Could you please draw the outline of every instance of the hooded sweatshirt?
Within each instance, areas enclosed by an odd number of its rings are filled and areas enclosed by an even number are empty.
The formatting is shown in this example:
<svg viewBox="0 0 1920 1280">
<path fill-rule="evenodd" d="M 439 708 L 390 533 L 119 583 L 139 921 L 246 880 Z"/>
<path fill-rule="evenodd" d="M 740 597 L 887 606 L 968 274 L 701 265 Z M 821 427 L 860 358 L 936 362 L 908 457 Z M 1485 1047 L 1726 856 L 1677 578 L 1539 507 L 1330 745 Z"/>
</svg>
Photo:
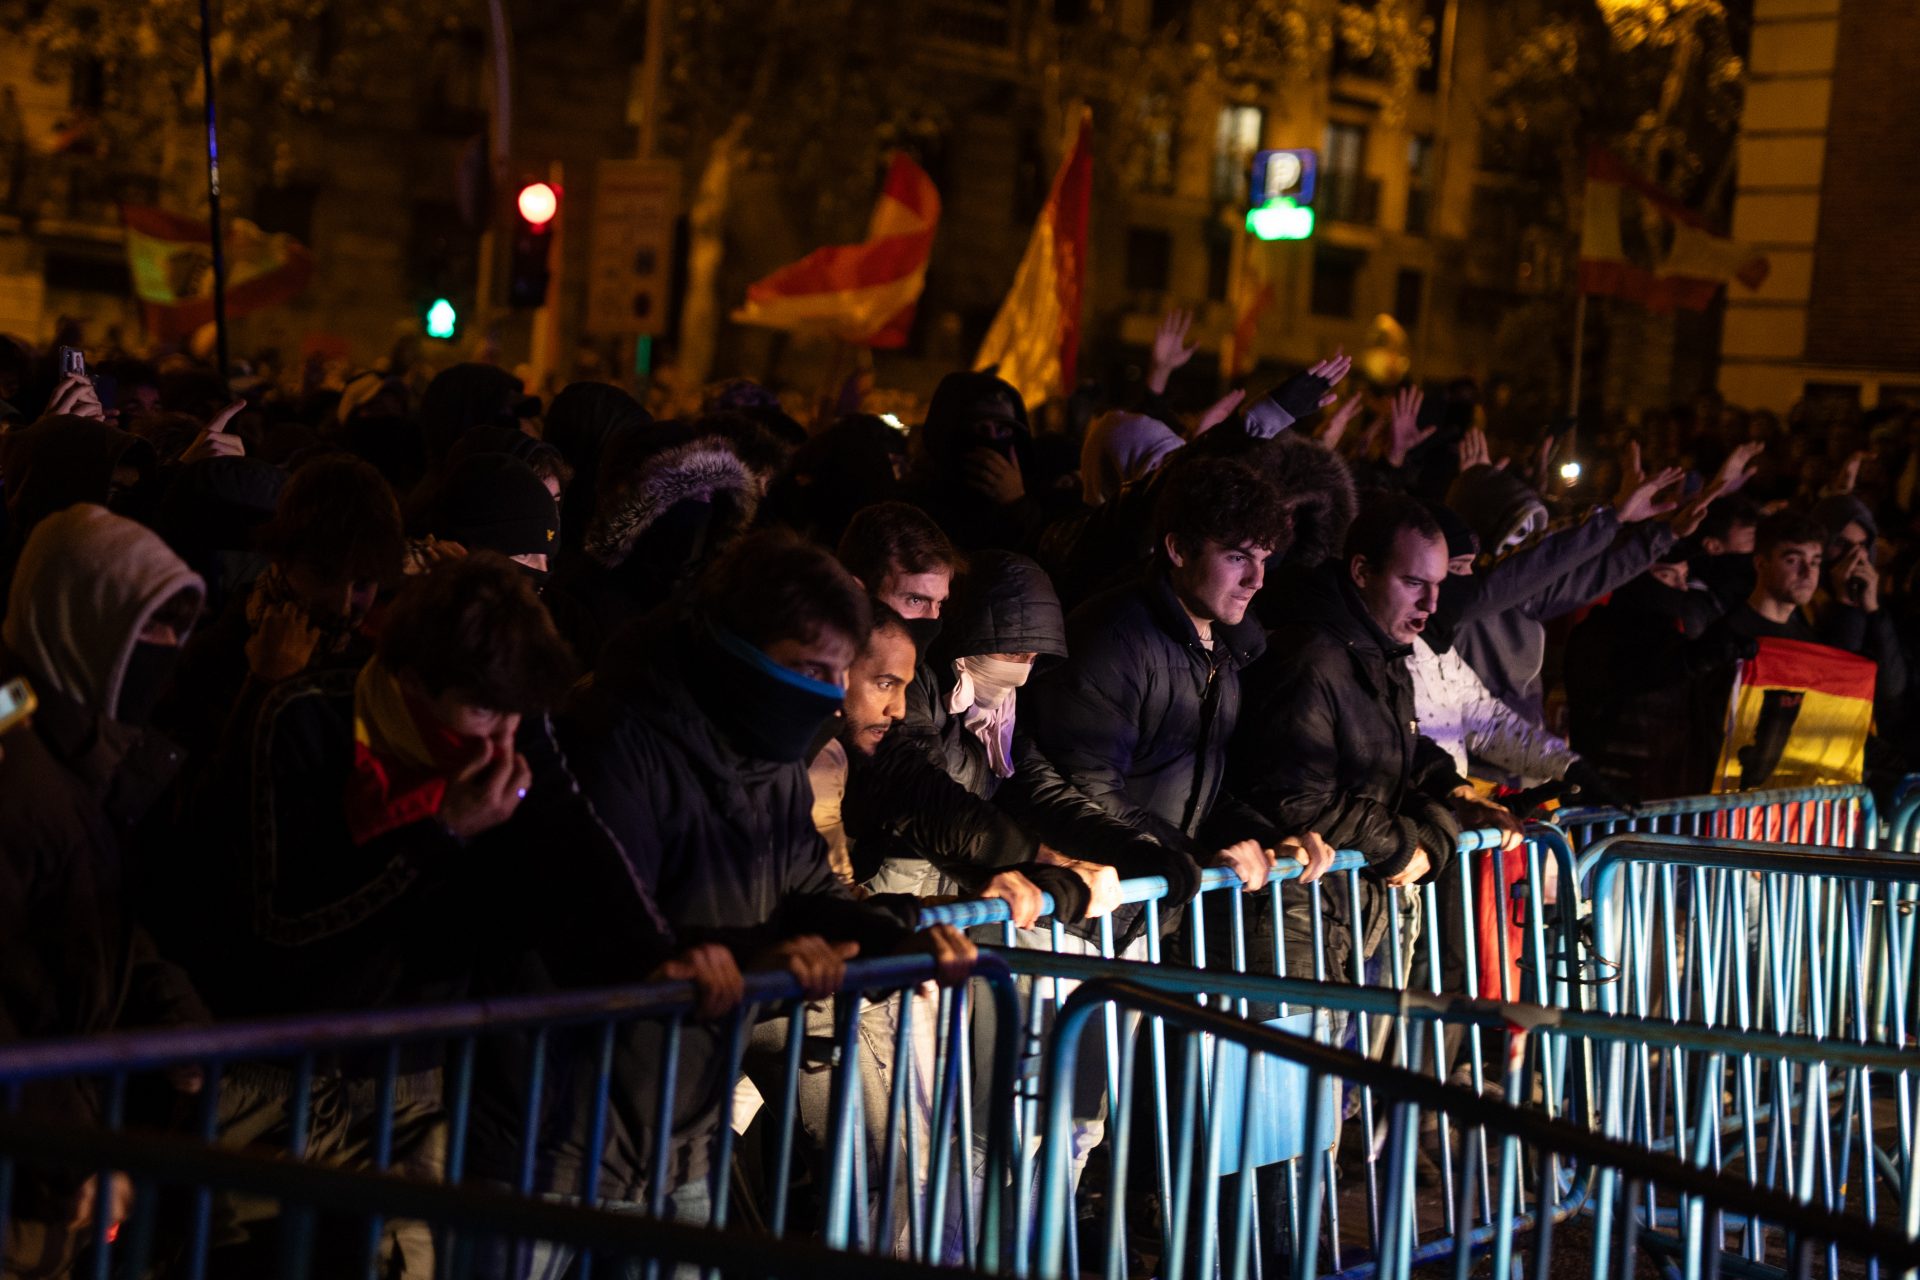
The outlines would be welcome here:
<svg viewBox="0 0 1920 1280">
<path fill-rule="evenodd" d="M 26 668 L 37 690 L 53 690 L 108 718 L 115 716 L 136 638 L 161 606 L 187 592 L 196 610 L 204 592 L 203 582 L 155 533 L 100 506 L 82 503 L 48 517 L 27 543 L 12 584 L 7 615 L 0 633 L 9 652 Z"/>
<path fill-rule="evenodd" d="M 964 551 L 984 548 L 1021 549 L 1036 544 L 1046 513 L 1032 491 L 1030 470 L 1034 443 L 1025 406 L 1017 390 L 989 372 L 957 372 L 946 375 L 936 388 L 918 435 L 911 499 L 934 517 Z M 1011 504 L 1001 505 L 966 484 L 966 458 L 974 449 L 991 447 L 1019 466 L 1029 485 L 1027 494 Z M 1005 423 L 1009 429 L 1005 440 L 991 443 L 981 435 L 977 425 L 990 419 Z"/>
<path fill-rule="evenodd" d="M 1141 414 L 1110 412 L 1096 419 L 1089 428 L 1081 452 L 1081 479 L 1084 502 L 1090 506 L 1099 506 L 1117 496 L 1122 489 L 1154 471 L 1185 444 L 1183 438 L 1164 422 Z"/>
<path fill-rule="evenodd" d="M 207 1015 L 183 973 L 160 958 L 129 910 L 128 873 L 122 841 L 172 780 L 179 754 L 155 735 L 115 721 L 112 715 L 137 634 L 162 604 L 185 592 L 197 606 L 201 582 L 150 532 L 97 506 L 81 505 L 48 517 L 29 540 L 13 585 L 5 629 L 7 675 L 25 674 L 41 702 L 31 727 L 8 734 L 0 761 L 0 1039 L 93 1035 L 123 1028 L 202 1022 Z M 30 1086 L 21 1102 L 29 1115 L 78 1127 L 102 1115 L 99 1081 L 74 1078 Z M 81 1175 L 24 1171 L 14 1207 L 32 1217 L 44 1195 L 77 1185 Z"/>
<path fill-rule="evenodd" d="M 619 388 L 606 384 L 585 382 L 572 384 L 556 395 L 545 417 L 545 440 L 559 450 L 575 474 L 562 494 L 562 540 L 567 547 L 578 547 L 593 512 L 601 460 L 610 448 L 631 433 L 644 429 L 652 420 L 638 402 Z"/>
<path fill-rule="evenodd" d="M 4 475 L 7 524 L 5 566 L 10 570 L 37 524 L 49 514 L 80 502 L 105 504 L 110 498 L 114 470 L 124 464 L 145 470 L 153 464 L 152 448 L 134 435 L 95 419 L 61 414 L 0 436 L 0 475 Z"/>
</svg>

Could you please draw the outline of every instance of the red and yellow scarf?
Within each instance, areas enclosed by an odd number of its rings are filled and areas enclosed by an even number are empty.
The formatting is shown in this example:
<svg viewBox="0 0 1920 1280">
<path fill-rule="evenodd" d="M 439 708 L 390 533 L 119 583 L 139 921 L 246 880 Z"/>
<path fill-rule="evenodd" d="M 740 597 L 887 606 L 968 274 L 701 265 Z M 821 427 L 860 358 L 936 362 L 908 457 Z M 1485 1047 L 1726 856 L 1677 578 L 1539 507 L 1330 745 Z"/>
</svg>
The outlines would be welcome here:
<svg viewBox="0 0 1920 1280">
<path fill-rule="evenodd" d="M 345 812 L 353 841 L 357 847 L 400 827 L 435 817 L 441 809 L 450 780 L 477 754 L 481 741 L 449 731 L 423 699 L 407 690 L 375 659 L 362 668 L 354 690 L 354 760 L 345 798 Z"/>
</svg>

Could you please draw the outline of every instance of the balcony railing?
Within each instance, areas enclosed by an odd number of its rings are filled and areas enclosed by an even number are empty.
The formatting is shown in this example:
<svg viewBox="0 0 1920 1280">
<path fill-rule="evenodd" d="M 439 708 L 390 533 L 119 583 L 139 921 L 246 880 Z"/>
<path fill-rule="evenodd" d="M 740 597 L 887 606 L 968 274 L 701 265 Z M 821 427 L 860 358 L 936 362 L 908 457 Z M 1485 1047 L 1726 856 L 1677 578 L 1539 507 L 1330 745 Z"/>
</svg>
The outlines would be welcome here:
<svg viewBox="0 0 1920 1280">
<path fill-rule="evenodd" d="M 1346 223 L 1364 225 L 1377 225 L 1380 193 L 1380 179 L 1353 172 L 1321 173 L 1315 204 L 1322 218 Z"/>
</svg>

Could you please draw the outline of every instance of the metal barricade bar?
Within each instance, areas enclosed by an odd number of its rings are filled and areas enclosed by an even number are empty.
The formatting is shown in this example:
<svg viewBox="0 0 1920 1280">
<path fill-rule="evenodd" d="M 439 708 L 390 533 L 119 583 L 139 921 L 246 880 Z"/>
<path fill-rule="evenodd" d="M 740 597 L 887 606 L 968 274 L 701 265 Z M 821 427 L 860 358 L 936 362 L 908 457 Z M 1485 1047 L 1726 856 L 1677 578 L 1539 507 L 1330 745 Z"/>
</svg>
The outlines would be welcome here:
<svg viewBox="0 0 1920 1280">
<path fill-rule="evenodd" d="M 1611 1128 L 1605 1136 L 1549 1116 L 1494 1102 L 1400 1067 L 1245 1021 L 1139 984 L 1108 978 L 1091 980 L 1069 997 L 1056 1025 L 1047 1063 L 1048 1099 L 1037 1265 L 1041 1276 L 1062 1276 L 1071 1193 L 1066 1178 L 1072 1119 L 1067 1103 L 1087 1021 L 1110 1004 L 1176 1027 L 1196 1046 L 1202 1034 L 1242 1047 L 1250 1063 L 1261 1053 L 1305 1069 L 1307 1098 L 1319 1098 L 1341 1079 L 1379 1093 L 1389 1102 L 1388 1165 L 1371 1268 L 1397 1277 L 1437 1254 L 1419 1240 L 1412 1160 L 1423 1109 L 1439 1112 L 1470 1129 L 1472 1140 L 1462 1145 L 1458 1174 L 1466 1193 L 1446 1219 L 1456 1277 L 1468 1274 L 1475 1246 L 1492 1246 L 1495 1276 L 1507 1276 L 1521 1233 L 1532 1233 L 1535 1276 L 1548 1275 L 1557 1223 L 1578 1205 L 1558 1192 L 1598 1173 L 1587 1247 L 1594 1277 L 1611 1274 L 1610 1251 L 1619 1230 L 1623 1255 L 1617 1275 L 1633 1275 L 1633 1255 L 1656 1216 L 1642 1209 L 1645 1190 L 1658 1184 L 1679 1196 L 1688 1227 L 1680 1246 L 1688 1277 L 1716 1273 L 1725 1233 L 1712 1245 L 1700 1224 L 1710 1221 L 1717 1233 L 1731 1212 L 1744 1224 L 1767 1223 L 1787 1236 L 1771 1240 L 1765 1259 L 1786 1252 L 1802 1273 L 1810 1260 L 1805 1241 L 1824 1241 L 1831 1256 L 1844 1246 L 1879 1263 L 1911 1268 L 1920 1257 L 1913 1230 L 1860 1222 L 1804 1203 L 1787 1194 L 1627 1144 Z M 1223 1173 L 1210 1161 L 1195 1180 L 1192 1161 L 1185 1161 L 1169 1214 L 1179 1226 L 1196 1216 L 1204 1229 L 1196 1251 L 1176 1229 L 1160 1271 L 1171 1280 L 1210 1272 L 1207 1239 Z M 1320 1162 L 1307 1161 L 1302 1229 L 1291 1236 L 1289 1261 L 1295 1276 L 1321 1276 L 1321 1206 L 1329 1201 L 1329 1180 Z M 1485 1159 L 1497 1136 L 1499 1153 L 1492 1214 L 1475 1211 L 1469 1174 L 1474 1155 Z M 1235 1212 L 1229 1276 L 1247 1275 L 1246 1214 Z M 1329 1138 L 1329 1107 L 1309 1106 L 1307 1149 L 1316 1152 Z M 1523 1146 L 1533 1153 L 1535 1213 L 1522 1213 Z M 1239 1196 L 1249 1194 L 1253 1169 L 1244 1142 L 1236 1169 Z M 1208 1123 L 1207 1150 L 1219 1150 L 1218 1109 Z M 1197 1108 L 1188 1105 L 1184 1132 L 1197 1142 Z M 1187 1071 L 1185 1097 L 1194 1098 L 1195 1072 Z"/>
<path fill-rule="evenodd" d="M 652 1142 L 644 1153 L 645 1215 L 665 1217 L 676 1142 L 708 1142 L 710 1221 L 727 1225 L 736 1082 L 755 1013 L 773 1008 L 788 1015 L 776 1123 L 779 1154 L 770 1219 L 773 1235 L 784 1235 L 795 1129 L 808 1117 L 821 1133 L 829 1193 L 824 1234 L 830 1243 L 868 1251 L 912 1253 L 923 1260 L 975 1263 L 1015 1217 L 1004 1196 L 1012 1154 L 1013 1080 L 1019 1047 L 1009 1033 L 994 1038 L 980 1117 L 962 1101 L 973 1085 L 968 986 L 944 992 L 923 1071 L 913 1050 L 915 990 L 934 976 L 933 959 L 916 955 L 850 963 L 837 1001 L 830 1098 L 804 1110 L 796 1093 L 810 1013 L 793 976 L 778 972 L 747 975 L 744 1002 L 725 1021 L 701 1026 L 715 1046 L 703 1060 L 686 1059 L 683 1036 L 695 993 L 688 983 L 525 997 L 444 1006 L 0 1045 L 0 1082 L 9 1115 L 19 1115 L 37 1085 L 104 1078 L 104 1129 L 119 1130 L 129 1080 L 146 1073 L 193 1068 L 205 1072 L 197 1135 L 203 1146 L 217 1142 L 216 1110 L 223 1084 L 260 1063 L 287 1062 L 283 1149 L 298 1162 L 306 1152 L 315 1089 L 366 1089 L 375 1107 L 367 1142 L 373 1170 L 385 1169 L 394 1154 L 399 1093 L 441 1109 L 448 1185 L 467 1182 L 466 1141 L 474 1103 L 476 1048 L 510 1035 L 502 1056 L 525 1051 L 516 1168 L 487 1170 L 488 1179 L 524 1197 L 557 1193 L 595 1205 L 606 1192 L 598 1183 L 608 1130 L 616 1041 L 625 1029 L 653 1026 L 661 1044 L 648 1098 L 623 1097 L 634 1116 L 652 1109 Z M 898 1003 L 895 1075 L 931 1096 L 931 1107 L 914 1105 L 902 1086 L 867 1102 L 862 1011 L 866 992 L 885 993 Z M 546 1123 L 556 1121 L 563 1140 L 589 1115 L 578 1172 L 565 1186 L 541 1182 L 535 1173 Z M 975 969 L 1001 1028 L 1019 1025 L 1011 973 L 996 958 L 983 955 Z M 209 1247 L 210 1195 L 201 1187 L 192 1196 L 186 1276 L 203 1274 Z M 94 1187 L 93 1252 L 100 1277 L 109 1266 L 110 1179 L 101 1176 Z M 448 1047 L 444 1070 L 423 1083 L 400 1072 L 403 1052 Z M 12 1153 L 0 1147 L 0 1241 L 5 1241 L 19 1169 Z M 351 1058 L 379 1065 L 369 1083 L 350 1086 L 329 1075 L 327 1064 Z M 690 1094 L 702 1118 L 690 1132 L 677 1083 L 702 1070 L 711 1090 Z M 281 1225 L 295 1253 L 311 1223 L 296 1216 Z M 570 1079 L 557 1052 L 562 1036 L 580 1040 Z M 364 1241 L 369 1266 L 382 1238 L 376 1221 Z M 868 1198 L 868 1164 L 885 1180 Z"/>
</svg>

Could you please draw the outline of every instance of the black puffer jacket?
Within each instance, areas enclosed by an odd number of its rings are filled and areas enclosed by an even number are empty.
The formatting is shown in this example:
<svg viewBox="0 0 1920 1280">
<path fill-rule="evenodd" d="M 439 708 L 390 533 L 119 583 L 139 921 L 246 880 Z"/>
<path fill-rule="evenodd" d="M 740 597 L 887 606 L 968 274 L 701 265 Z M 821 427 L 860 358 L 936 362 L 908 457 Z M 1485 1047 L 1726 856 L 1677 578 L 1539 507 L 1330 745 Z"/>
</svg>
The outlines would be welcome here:
<svg viewBox="0 0 1920 1280">
<path fill-rule="evenodd" d="M 651 894 L 682 944 L 721 941 L 745 961 L 772 943 L 804 933 L 860 942 L 865 955 L 886 954 L 917 924 L 917 903 L 884 896 L 857 902 L 830 868 L 825 844 L 811 821 L 812 791 L 805 764 L 755 760 L 735 748 L 698 698 L 714 686 L 692 621 L 631 629 L 609 643 L 596 682 L 561 721 L 561 740 L 579 771 L 583 788 L 623 850 L 634 875 Z"/>
<path fill-rule="evenodd" d="M 917 745 L 959 783 L 978 796 L 992 796 L 1001 782 L 991 769 L 984 744 L 965 726 L 964 717 L 947 710 L 958 676 L 954 665 L 957 659 L 1004 653 L 1035 653 L 1035 677 L 1067 657 L 1066 629 L 1060 605 L 1049 577 L 1032 559 L 1008 552 L 986 551 L 973 556 L 943 613 L 944 627 L 921 659 L 907 697 L 907 716 L 895 734 Z M 1017 727 L 1026 728 L 1027 688 L 1017 692 Z"/>
<path fill-rule="evenodd" d="M 1454 853 L 1459 828 L 1441 798 L 1457 780 L 1442 763 L 1446 755 L 1418 735 L 1405 646 L 1397 645 L 1379 629 L 1349 585 L 1344 565 L 1331 563 L 1312 573 L 1295 573 L 1267 588 L 1290 603 L 1293 620 L 1273 631 L 1269 657 L 1249 673 L 1246 712 L 1233 748 L 1235 792 L 1283 832 L 1315 831 L 1337 848 L 1363 852 L 1378 877 L 1390 877 L 1406 867 L 1419 847 L 1428 851 L 1436 877 Z"/>
<path fill-rule="evenodd" d="M 1213 628 L 1214 648 L 1205 648 L 1162 573 L 1094 597 L 1074 611 L 1067 626 L 1072 657 L 1024 693 L 1030 734 L 1071 785 L 1120 821 L 1199 862 L 1203 854 L 1238 839 L 1271 835 L 1257 817 L 1222 794 L 1227 746 L 1241 711 L 1240 672 L 1262 654 L 1266 643 L 1256 622 Z"/>
</svg>

